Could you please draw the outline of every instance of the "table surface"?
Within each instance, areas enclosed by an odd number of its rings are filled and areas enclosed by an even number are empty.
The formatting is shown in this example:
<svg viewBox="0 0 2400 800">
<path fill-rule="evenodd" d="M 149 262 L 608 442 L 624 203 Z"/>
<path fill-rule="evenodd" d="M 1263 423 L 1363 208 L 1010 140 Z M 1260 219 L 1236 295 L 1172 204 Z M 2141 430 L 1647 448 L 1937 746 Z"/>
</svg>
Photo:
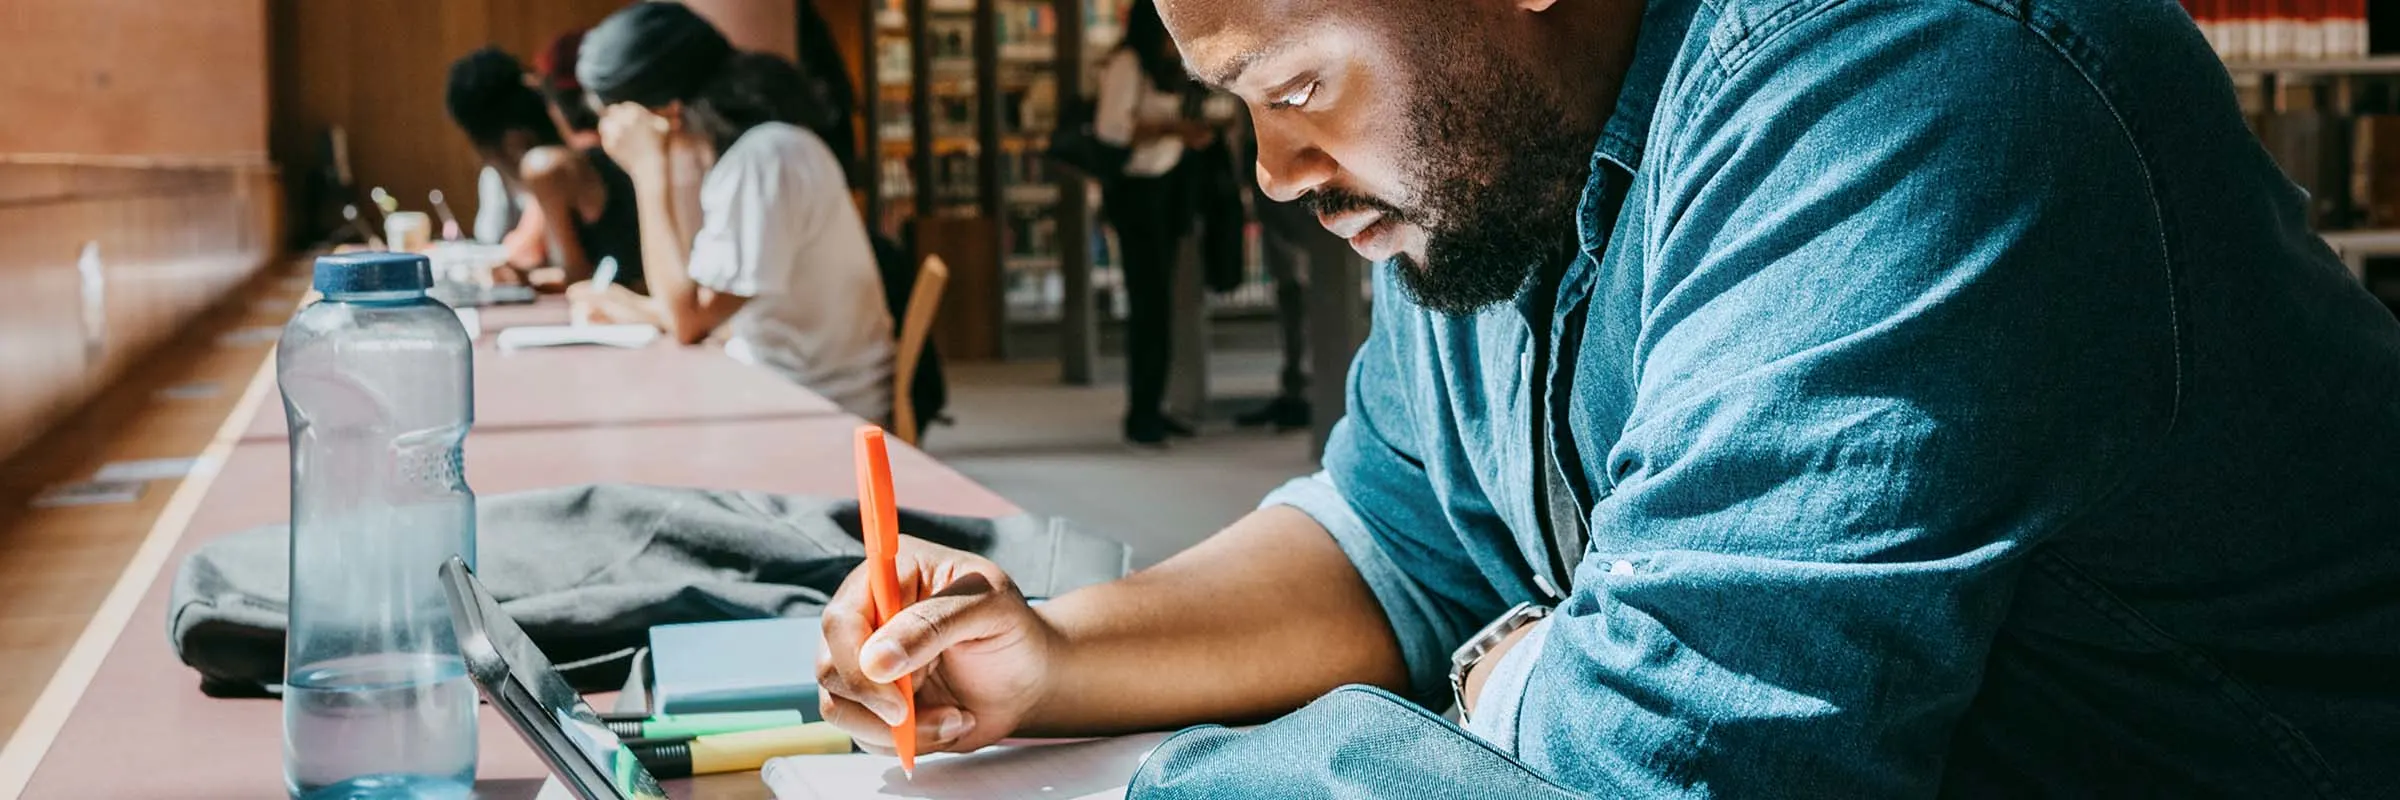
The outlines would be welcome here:
<svg viewBox="0 0 2400 800">
<path fill-rule="evenodd" d="M 469 482 L 484 495 L 595 482 L 643 483 L 847 496 L 856 492 L 849 448 L 858 421 L 812 393 L 737 364 L 716 350 L 662 345 L 639 351 L 581 348 L 478 359 L 478 424 L 465 445 Z M 250 406 L 249 432 L 223 446 L 223 460 L 182 526 L 162 530 L 172 550 L 94 670 L 55 680 L 89 679 L 54 737 L 11 746 L 42 748 L 24 798 L 255 798 L 282 796 L 280 704 L 272 700 L 214 700 L 199 693 L 197 676 L 176 659 L 163 625 L 174 568 L 193 548 L 220 535 L 284 519 L 288 511 L 288 453 L 280 432 L 281 410 L 269 390 Z M 896 492 L 911 506 L 956 514 L 999 515 L 1015 511 L 1007 501 L 915 450 L 894 443 Z M 547 773 L 535 756 L 488 706 L 481 710 L 479 798 L 534 797 Z M 754 772 L 669 782 L 670 793 L 683 798 L 763 798 L 769 795 Z M 546 306 L 510 312 L 507 324 L 558 324 L 564 307 Z M 500 328 L 486 315 L 486 340 Z"/>
<path fill-rule="evenodd" d="M 739 363 L 708 347 L 683 348 L 664 342 L 640 350 L 593 346 L 524 349 L 502 353 L 493 341 L 504 327 L 564 323 L 565 301 L 548 295 L 535 305 L 497 306 L 480 309 L 485 334 L 477 340 L 474 352 L 476 430 L 487 432 L 539 427 L 574 428 L 595 425 L 662 425 L 706 421 L 750 421 L 839 413 L 840 407 L 765 370 Z M 270 397 L 268 413 L 256 414 L 244 434 L 244 441 L 285 441 L 286 420 Z M 638 375 L 639 386 L 628 381 Z"/>
</svg>

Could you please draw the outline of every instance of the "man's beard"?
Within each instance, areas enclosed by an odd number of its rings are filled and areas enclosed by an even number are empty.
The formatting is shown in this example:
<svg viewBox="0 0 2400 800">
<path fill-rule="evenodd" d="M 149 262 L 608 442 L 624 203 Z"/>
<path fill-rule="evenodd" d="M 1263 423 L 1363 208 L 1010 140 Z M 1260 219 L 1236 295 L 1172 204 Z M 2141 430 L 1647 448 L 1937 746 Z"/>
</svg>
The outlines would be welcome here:
<svg viewBox="0 0 2400 800">
<path fill-rule="evenodd" d="M 1428 234 L 1423 264 L 1404 254 L 1393 259 L 1400 286 L 1418 305 L 1446 315 L 1465 316 L 1516 298 L 1545 264 L 1561 263 L 1575 251 L 1575 207 L 1587 177 L 1597 132 L 1575 132 L 1560 126 L 1561 102 L 1541 92 L 1532 76 L 1505 59 L 1484 55 L 1480 58 L 1441 59 L 1446 74 L 1416 81 L 1418 95 L 1408 115 L 1417 196 L 1406 210 L 1376 198 L 1338 190 L 1322 190 L 1308 196 L 1309 207 L 1323 216 L 1359 209 L 1379 211 L 1386 220 L 1416 225 Z"/>
</svg>

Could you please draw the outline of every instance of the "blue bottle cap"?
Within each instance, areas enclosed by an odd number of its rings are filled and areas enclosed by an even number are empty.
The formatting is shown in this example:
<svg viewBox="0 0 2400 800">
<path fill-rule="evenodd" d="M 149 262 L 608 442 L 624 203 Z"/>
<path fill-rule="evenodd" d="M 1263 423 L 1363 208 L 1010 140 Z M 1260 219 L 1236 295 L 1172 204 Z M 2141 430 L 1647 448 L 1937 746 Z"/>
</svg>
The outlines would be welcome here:
<svg viewBox="0 0 2400 800">
<path fill-rule="evenodd" d="M 315 260 L 313 285 L 316 290 L 328 295 L 341 294 L 430 290 L 434 284 L 429 258 L 417 254 L 375 251 L 322 256 Z"/>
</svg>

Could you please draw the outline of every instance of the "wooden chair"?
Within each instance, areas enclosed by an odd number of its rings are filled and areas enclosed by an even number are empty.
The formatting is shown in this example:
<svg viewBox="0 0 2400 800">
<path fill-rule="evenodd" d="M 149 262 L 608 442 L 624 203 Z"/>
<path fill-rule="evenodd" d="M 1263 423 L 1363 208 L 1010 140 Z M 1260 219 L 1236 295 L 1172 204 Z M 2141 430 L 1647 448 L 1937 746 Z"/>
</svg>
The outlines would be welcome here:
<svg viewBox="0 0 2400 800">
<path fill-rule="evenodd" d="M 922 421 L 918 420 L 910 399 L 915 375 L 938 312 L 942 293 L 950 274 L 946 265 L 939 256 L 928 256 L 922 263 L 907 304 L 901 326 L 893 373 L 893 424 L 891 430 L 900 439 L 914 447 L 919 441 Z"/>
</svg>

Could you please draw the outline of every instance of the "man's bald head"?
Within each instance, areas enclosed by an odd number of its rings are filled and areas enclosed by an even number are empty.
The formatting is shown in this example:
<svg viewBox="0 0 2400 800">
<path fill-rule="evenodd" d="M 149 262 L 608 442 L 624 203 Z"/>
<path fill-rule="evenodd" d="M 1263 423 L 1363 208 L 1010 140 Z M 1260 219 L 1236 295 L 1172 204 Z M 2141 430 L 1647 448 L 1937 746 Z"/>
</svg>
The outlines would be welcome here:
<svg viewBox="0 0 2400 800">
<path fill-rule="evenodd" d="M 1588 0 L 1553 9 L 1554 0 L 1160 0 L 1159 11 L 1192 73 L 1248 102 L 1259 138 L 1259 180 L 1271 198 L 1308 202 L 1324 225 L 1371 259 L 1400 261 L 1404 285 L 1426 306 L 1444 311 L 1468 312 L 1514 296 L 1536 267 L 1573 242 L 1572 210 L 1624 62 L 1592 52 L 1626 46 L 1643 0 Z"/>
</svg>

